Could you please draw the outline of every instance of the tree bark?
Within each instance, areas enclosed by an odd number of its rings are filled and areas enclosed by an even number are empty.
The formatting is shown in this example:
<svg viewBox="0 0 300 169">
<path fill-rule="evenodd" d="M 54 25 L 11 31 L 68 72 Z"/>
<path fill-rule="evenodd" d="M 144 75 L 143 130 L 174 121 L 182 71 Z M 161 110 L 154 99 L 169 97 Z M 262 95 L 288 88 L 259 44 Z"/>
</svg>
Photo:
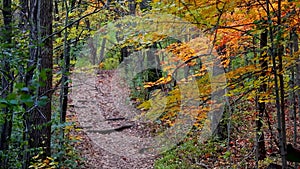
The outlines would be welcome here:
<svg viewBox="0 0 300 169">
<path fill-rule="evenodd" d="M 60 108 L 61 114 L 60 121 L 61 123 L 65 123 L 66 121 L 66 116 L 68 97 L 68 84 L 69 76 L 68 78 L 70 63 L 70 45 L 68 41 L 68 30 L 66 29 L 64 33 L 64 51 L 63 55 L 62 76 L 61 88 L 60 99 Z M 66 9 L 66 14 L 65 25 L 67 25 L 69 21 L 69 11 L 70 11 L 66 1 L 64 1 Z M 62 130 L 62 136 L 64 135 Z M 95 55 L 94 57 L 96 57 Z M 72 6 L 71 7 L 72 9 Z"/>
<path fill-rule="evenodd" d="M 2 113 L 5 118 L 4 117 L 4 122 L 1 126 L 0 131 L 0 149 L 4 154 L 8 153 L 9 147 L 9 141 L 11 136 L 12 128 L 12 123 L 13 115 L 11 109 L 8 107 L 2 109 Z M 4 20 L 4 24 L 3 35 L 2 43 L 4 43 L 8 45 L 7 52 L 9 53 L 11 52 L 10 47 L 12 44 L 12 10 L 11 6 L 12 2 L 11 0 L 3 0 L 3 8 L 2 12 Z M 12 80 L 13 74 L 10 70 L 10 62 L 11 56 L 7 55 L 1 60 L 1 66 L 4 71 L 8 71 L 6 73 L 2 73 L 1 78 L 1 83 L 2 93 L 1 97 L 6 100 L 7 95 L 11 92 L 12 92 L 13 87 Z M 7 168 L 8 162 L 8 158 L 4 156 L 0 156 L 0 168 Z"/>
<path fill-rule="evenodd" d="M 277 15 L 278 25 L 276 41 L 276 46 L 278 58 L 278 67 L 279 75 L 278 73 L 280 88 L 280 99 L 281 119 L 281 140 L 280 138 L 281 145 L 281 149 L 282 167 L 285 168 L 287 167 L 286 155 L 287 151 L 286 139 L 286 135 L 285 108 L 285 97 L 284 95 L 285 91 L 284 87 L 283 64 L 283 52 L 284 48 L 282 44 L 283 40 L 284 40 L 282 36 L 282 26 L 281 19 L 282 21 L 281 14 L 281 0 L 278 0 L 278 8 Z"/>
<path fill-rule="evenodd" d="M 256 128 L 257 154 L 257 158 L 258 160 L 262 160 L 266 158 L 266 151 L 265 147 L 264 134 L 262 130 L 263 122 L 263 118 L 265 111 L 265 105 L 264 98 L 259 98 L 258 101 L 258 113 L 256 123 Z M 267 47 L 268 32 L 265 30 L 262 34 L 261 32 L 260 40 L 261 38 L 260 44 L 260 48 L 262 51 L 260 57 L 260 64 L 262 72 L 261 73 L 261 77 L 263 80 L 263 82 L 266 75 L 266 72 L 268 68 L 267 59 L 267 54 L 266 50 L 263 49 Z M 261 94 L 265 93 L 267 89 L 267 85 L 266 82 L 264 82 L 260 85 L 259 92 Z"/>
<path fill-rule="evenodd" d="M 299 37 L 294 29 L 292 33 L 293 34 L 292 39 L 292 44 L 293 52 L 295 53 L 299 51 L 299 44 L 298 46 L 299 42 L 298 41 Z M 295 80 L 296 80 L 295 84 L 296 86 L 300 86 L 300 67 L 299 58 L 296 64 Z M 298 101 L 298 109 L 300 109 L 300 93 L 299 89 L 296 91 L 295 91 Z M 295 118 L 296 120 L 296 117 Z"/>
<path fill-rule="evenodd" d="M 285 104 L 284 99 L 283 73 L 282 62 L 283 49 L 281 44 L 282 40 L 281 33 L 281 0 L 279 0 L 278 3 L 278 10 L 277 12 L 278 16 L 277 35 L 273 32 L 275 32 L 273 27 L 274 26 L 269 24 L 269 28 L 270 33 L 269 35 L 271 44 L 270 53 L 272 59 L 274 80 L 275 86 L 274 84 L 275 90 L 276 101 L 277 119 L 277 129 L 279 134 L 278 141 L 279 139 L 279 144 L 280 152 L 282 163 L 282 167 L 285 168 L 287 167 L 286 156 L 286 152 L 285 119 L 284 108 Z M 268 0 L 266 2 L 266 9 L 268 20 L 269 23 L 272 23 L 270 7 L 270 1 Z M 277 64 L 276 60 L 278 56 L 278 73 L 277 70 Z"/>
<path fill-rule="evenodd" d="M 36 90 L 36 99 L 39 100 L 42 96 L 47 96 L 47 102 L 43 105 L 36 105 L 35 109 L 29 112 L 28 117 L 29 117 L 28 121 L 29 137 L 28 139 L 29 143 L 29 148 L 42 148 L 44 152 L 41 157 L 44 158 L 51 155 L 50 147 L 51 135 L 51 105 L 52 75 L 53 57 L 52 48 L 53 50 L 52 38 L 50 37 L 42 41 L 43 38 L 48 36 L 52 34 L 52 0 L 31 0 L 30 3 L 30 35 L 31 44 L 35 44 L 30 50 L 30 61 L 28 65 L 29 67 L 33 67 L 30 72 L 27 73 L 26 80 L 26 84 L 29 86 L 33 85 L 32 83 L 34 79 L 33 75 L 34 70 L 41 72 L 45 71 L 46 75 L 41 77 L 37 77 L 40 84 Z M 30 156 L 37 155 L 36 152 Z"/>
</svg>

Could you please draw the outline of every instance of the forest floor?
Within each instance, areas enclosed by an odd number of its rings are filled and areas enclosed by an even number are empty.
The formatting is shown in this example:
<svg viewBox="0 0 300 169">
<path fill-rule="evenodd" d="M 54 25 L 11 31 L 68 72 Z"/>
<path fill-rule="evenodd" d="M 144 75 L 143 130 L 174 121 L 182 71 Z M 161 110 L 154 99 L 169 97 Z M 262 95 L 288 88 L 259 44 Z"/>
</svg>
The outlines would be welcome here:
<svg viewBox="0 0 300 169">
<path fill-rule="evenodd" d="M 149 136 L 149 130 L 147 130 L 146 124 L 139 121 L 129 120 L 133 118 L 128 118 L 128 115 L 137 113 L 130 101 L 126 106 L 125 104 L 129 91 L 126 87 L 118 85 L 119 81 L 114 77 L 114 71 L 101 71 L 96 74 L 83 72 L 73 74 L 72 81 L 72 88 L 70 96 L 70 110 L 68 113 L 68 117 L 72 119 L 76 123 L 75 128 L 80 130 L 76 130 L 73 134 L 80 138 L 80 142 L 74 146 L 80 152 L 80 156 L 84 159 L 84 164 L 82 164 L 82 168 L 109 169 L 148 169 L 153 168 L 153 163 L 156 156 L 145 155 L 140 151 L 143 146 L 143 142 L 139 142 L 139 138 L 141 138 Z"/>
<path fill-rule="evenodd" d="M 122 79 L 117 78 L 115 71 L 100 71 L 96 73 L 89 71 L 82 71 L 72 74 L 72 86 L 70 96 L 70 100 L 68 118 L 75 123 L 75 130 L 70 134 L 74 137 L 79 138 L 79 142 L 75 144 L 75 148 L 77 149 L 84 161 L 80 168 L 95 169 L 149 169 L 154 168 L 154 162 L 158 155 L 144 154 L 143 150 L 148 146 L 143 142 L 144 138 L 151 138 L 149 126 L 152 125 L 138 120 L 134 120 L 136 115 L 140 113 L 135 107 L 133 102 L 129 98 L 130 92 L 127 86 L 122 85 Z M 231 118 L 238 122 L 243 122 L 239 125 L 239 131 L 234 130 L 231 143 L 231 152 L 235 152 L 231 155 L 231 162 L 238 163 L 245 161 L 250 168 L 255 167 L 255 151 L 253 142 L 248 140 L 255 140 L 255 117 L 253 114 L 243 115 L 236 114 Z M 273 120 L 271 126 L 264 128 L 266 146 L 268 157 L 272 154 L 279 154 L 274 142 L 275 135 L 272 136 L 270 130 L 275 131 L 276 126 Z M 224 165 L 227 159 L 217 158 L 217 154 L 211 155 L 216 157 L 218 162 L 209 162 L 215 158 L 207 157 L 205 153 L 202 160 L 212 166 L 219 168 Z M 287 110 L 286 117 L 288 142 L 292 144 L 293 132 L 293 122 Z M 226 153 L 226 148 L 225 148 L 219 155 L 223 158 Z M 300 129 L 300 124 L 298 120 L 297 128 Z M 273 110 L 273 106 L 268 109 Z M 248 152 L 247 156 L 244 152 Z M 220 150 L 224 148 L 221 146 Z"/>
</svg>

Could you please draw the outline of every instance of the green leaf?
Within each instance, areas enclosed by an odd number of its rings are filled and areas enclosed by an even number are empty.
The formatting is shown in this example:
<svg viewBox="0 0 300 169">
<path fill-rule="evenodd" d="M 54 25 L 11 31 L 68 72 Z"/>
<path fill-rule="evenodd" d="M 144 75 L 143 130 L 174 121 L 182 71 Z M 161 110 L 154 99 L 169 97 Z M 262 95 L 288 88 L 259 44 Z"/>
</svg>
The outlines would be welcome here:
<svg viewBox="0 0 300 169">
<path fill-rule="evenodd" d="M 22 94 L 24 95 L 21 95 L 20 99 L 22 103 L 23 103 L 30 107 L 31 106 L 33 106 L 34 102 L 32 96 L 31 96 L 27 94 Z"/>
<path fill-rule="evenodd" d="M 226 159 L 229 158 L 231 154 L 231 152 L 230 151 L 226 151 L 224 155 L 222 156 Z"/>
<path fill-rule="evenodd" d="M 47 78 L 47 74 L 45 69 L 44 69 L 40 72 L 40 76 L 42 80 L 46 80 Z"/>
<path fill-rule="evenodd" d="M 16 89 L 19 89 L 23 87 L 24 85 L 24 83 L 16 83 L 15 86 Z"/>
<path fill-rule="evenodd" d="M 48 101 L 48 97 L 46 96 L 42 96 L 38 102 L 37 105 L 41 107 L 46 105 Z"/>
<path fill-rule="evenodd" d="M 2 98 L 0 100 L 0 108 L 4 108 L 7 107 L 8 102 L 6 102 L 8 101 Z"/>
<path fill-rule="evenodd" d="M 18 103 L 18 100 L 9 100 L 9 104 L 14 105 L 18 105 L 19 101 Z"/>
</svg>

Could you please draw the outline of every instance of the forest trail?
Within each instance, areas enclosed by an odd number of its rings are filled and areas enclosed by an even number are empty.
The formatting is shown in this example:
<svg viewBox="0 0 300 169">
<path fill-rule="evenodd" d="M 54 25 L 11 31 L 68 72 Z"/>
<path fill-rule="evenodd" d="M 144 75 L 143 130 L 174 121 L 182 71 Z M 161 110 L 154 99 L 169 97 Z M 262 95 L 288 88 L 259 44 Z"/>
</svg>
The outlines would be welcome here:
<svg viewBox="0 0 300 169">
<path fill-rule="evenodd" d="M 149 169 L 153 168 L 154 156 L 145 156 L 139 153 L 139 151 L 143 146 L 137 138 L 141 138 L 149 136 L 149 131 L 146 130 L 145 124 L 137 121 L 128 120 L 128 113 L 134 113 L 135 109 L 129 104 L 124 106 L 124 101 L 128 95 L 129 89 L 123 86 L 118 86 L 119 82 L 114 75 L 115 71 L 99 71 L 95 78 L 95 73 L 74 73 L 72 79 L 72 88 L 70 96 L 71 100 L 71 106 L 75 109 L 71 112 L 77 121 L 76 128 L 81 128 L 80 135 L 82 138 L 81 143 L 75 147 L 81 152 L 81 156 L 86 160 L 83 168 L 108 169 Z"/>
</svg>

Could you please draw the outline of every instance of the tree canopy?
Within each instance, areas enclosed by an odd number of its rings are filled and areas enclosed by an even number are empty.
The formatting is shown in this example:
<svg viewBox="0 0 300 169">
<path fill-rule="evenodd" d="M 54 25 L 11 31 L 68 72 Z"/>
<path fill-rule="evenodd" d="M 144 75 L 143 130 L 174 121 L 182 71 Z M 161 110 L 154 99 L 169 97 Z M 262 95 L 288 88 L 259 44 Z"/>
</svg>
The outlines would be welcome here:
<svg viewBox="0 0 300 169">
<path fill-rule="evenodd" d="M 139 113 L 130 112 L 133 121 L 142 121 L 147 124 L 153 139 L 159 140 L 156 144 L 161 146 L 168 143 L 158 142 L 168 140 L 172 146 L 161 152 L 154 165 L 155 168 L 209 168 L 208 166 L 219 168 L 269 168 L 278 164 L 283 168 L 296 167 L 300 158 L 299 143 L 300 75 L 299 51 L 300 15 L 300 2 L 296 0 L 265 0 L 219 0 L 215 1 L 203 0 L 186 1 L 178 0 L 171 1 L 161 0 L 129 0 L 123 1 L 97 0 L 1 0 L 0 35 L 0 83 L 0 168 L 79 168 L 82 160 L 77 150 L 73 149 L 74 141 L 81 141 L 72 135 L 78 125 L 69 118 L 73 100 L 69 94 L 73 87 L 76 73 L 87 73 L 86 78 L 100 78 L 99 83 L 106 72 L 112 87 L 122 85 L 130 90 L 126 103 L 121 101 L 122 96 L 114 96 L 121 108 L 132 104 Z M 122 131 L 133 126 L 128 124 L 125 128 L 119 127 L 116 131 Z M 105 71 L 116 72 L 113 76 Z"/>
</svg>

